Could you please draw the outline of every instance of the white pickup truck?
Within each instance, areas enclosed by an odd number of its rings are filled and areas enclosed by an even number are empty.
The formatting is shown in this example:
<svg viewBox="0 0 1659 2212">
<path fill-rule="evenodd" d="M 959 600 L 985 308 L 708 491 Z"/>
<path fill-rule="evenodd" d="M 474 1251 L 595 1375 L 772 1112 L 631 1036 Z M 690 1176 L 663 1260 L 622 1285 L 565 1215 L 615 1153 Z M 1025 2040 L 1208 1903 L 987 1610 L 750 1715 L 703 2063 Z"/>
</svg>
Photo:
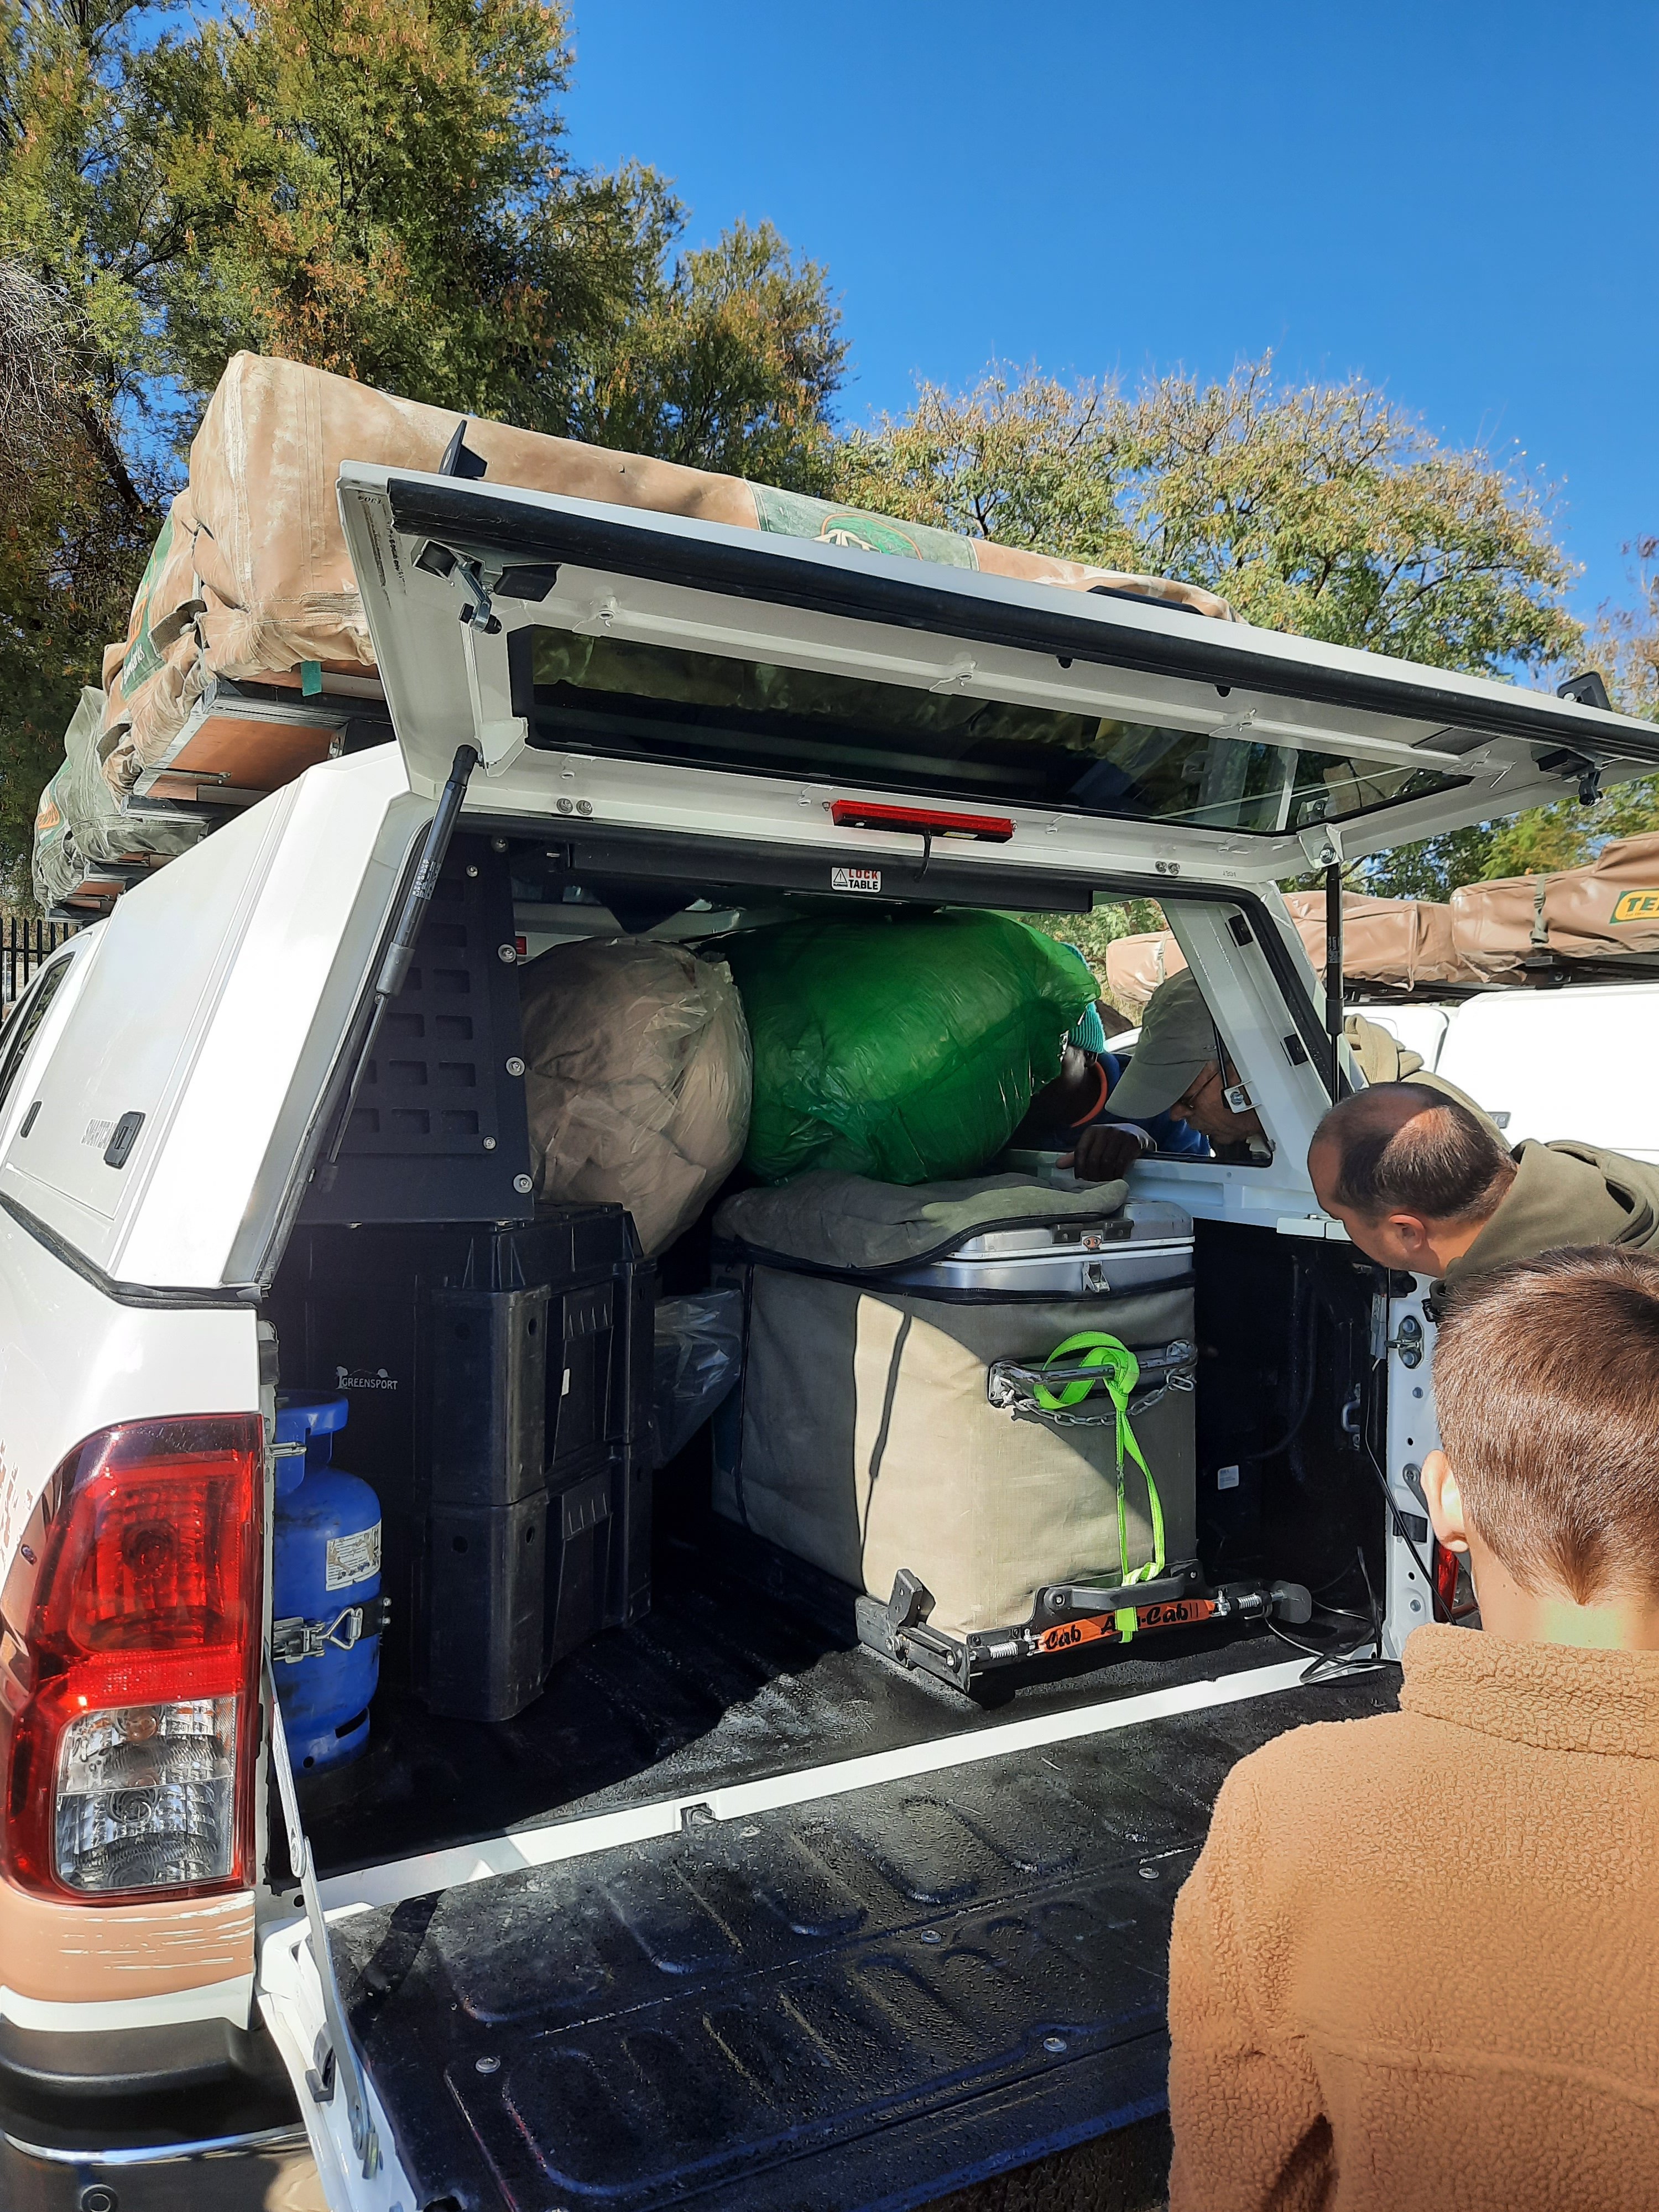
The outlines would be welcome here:
<svg viewBox="0 0 1659 2212">
<path fill-rule="evenodd" d="M 1434 1437 L 1420 1285 L 1364 1263 L 1319 1214 L 1304 1168 L 1311 1129 L 1353 1070 L 1332 1041 L 1276 878 L 1555 797 L 1592 763 L 1609 779 L 1652 769 L 1659 732 L 1583 704 L 1133 602 L 381 467 L 346 465 L 338 491 L 397 739 L 316 766 L 143 884 L 50 960 L 0 1042 L 0 2198 L 130 2212 L 308 2143 L 333 2212 L 907 2207 L 1156 2113 L 1164 2098 L 1163 1972 L 1170 1910 L 1229 1763 L 1279 1729 L 1389 1703 L 1399 1645 L 1437 1602 L 1415 1470 Z M 513 1006 L 488 983 L 553 908 L 640 930 L 831 897 L 1050 912 L 1149 894 L 1161 900 L 1272 1140 L 1257 1161 L 1147 1159 L 1134 1182 L 1197 1220 L 1199 1544 L 1207 1571 L 1290 1576 L 1328 1607 L 1314 1661 L 1266 1621 L 1146 1639 L 978 1704 L 859 1646 L 849 1592 L 714 1516 L 699 1496 L 660 1497 L 651 1611 L 576 1651 L 510 1723 L 435 1718 L 383 1676 L 368 1753 L 341 1778 L 291 1777 L 269 1684 L 275 1393 L 317 1378 L 295 1273 L 314 1221 L 361 1222 L 348 1304 L 374 1315 L 376 1241 L 464 1217 L 511 1225 L 532 1213 Z M 720 707 L 708 670 L 792 671 L 787 712 Z M 413 963 L 453 981 L 453 1030 L 417 1039 L 398 988 Z M 355 1425 L 392 1406 L 400 1377 L 340 1358 Z M 1442 1060 L 1521 1129 L 1548 1071 L 1516 1068 L 1513 1092 Z M 382 1476 L 386 1527 L 415 1506 Z"/>
</svg>

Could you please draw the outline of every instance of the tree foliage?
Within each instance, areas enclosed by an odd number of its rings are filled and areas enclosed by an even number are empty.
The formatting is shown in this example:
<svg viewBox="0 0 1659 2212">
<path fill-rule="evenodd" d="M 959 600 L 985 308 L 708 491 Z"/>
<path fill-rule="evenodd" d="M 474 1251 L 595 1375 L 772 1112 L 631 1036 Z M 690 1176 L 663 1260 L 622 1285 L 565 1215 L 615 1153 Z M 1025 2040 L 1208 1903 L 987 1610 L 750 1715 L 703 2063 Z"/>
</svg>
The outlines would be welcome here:
<svg viewBox="0 0 1659 2212">
<path fill-rule="evenodd" d="M 1648 776 L 1613 786 L 1588 808 L 1574 798 L 1379 856 L 1364 866 L 1365 886 L 1388 894 L 1444 898 L 1459 884 L 1580 866 L 1589 862 L 1607 840 L 1659 832 L 1659 777 Z M 1625 550 L 1639 563 L 1632 576 L 1632 605 L 1604 610 L 1589 631 L 1582 658 L 1606 676 L 1613 705 L 1622 713 L 1659 721 L 1659 576 L 1654 568 L 1659 540 L 1643 539 Z"/>
<path fill-rule="evenodd" d="M 283 353 L 425 401 L 774 482 L 1013 544 L 1211 585 L 1250 621 L 1454 668 L 1542 677 L 1583 650 L 1544 490 L 1487 453 L 1453 451 L 1364 382 L 1282 384 L 1266 357 L 1212 384 L 1171 375 L 1128 388 L 995 369 L 966 394 L 924 385 L 911 411 L 836 437 L 831 416 L 847 352 L 825 272 L 760 222 L 684 252 L 685 213 L 667 181 L 642 162 L 594 173 L 572 161 L 563 113 L 573 58 L 566 0 L 232 0 L 198 14 L 178 0 L 0 0 L 0 868 L 16 858 L 76 691 L 124 627 L 130 597 L 205 395 L 237 347 Z M 1659 823 L 1659 791 L 1645 783 L 1583 811 L 1571 802 L 1384 856 L 1364 869 L 1370 885 L 1442 896 L 1454 881 L 1580 858 L 1602 836 Z M 1659 718 L 1659 554 L 1644 544 L 1636 608 L 1602 623 L 1594 648 L 1624 705 Z"/>
<path fill-rule="evenodd" d="M 201 17 L 172 0 L 0 0 L 0 376 L 27 392 L 0 438 L 0 863 L 17 857 L 79 684 L 96 678 L 103 645 L 124 633 L 130 598 L 205 396 L 237 348 L 286 355 L 424 401 L 814 490 L 825 483 L 831 404 L 846 353 L 823 269 L 791 252 L 770 225 L 738 226 L 710 247 L 679 252 L 687 215 L 665 180 L 642 163 L 594 173 L 569 160 L 563 111 L 572 55 L 563 0 L 238 0 Z"/>
<path fill-rule="evenodd" d="M 1483 451 L 1449 451 L 1414 419 L 1364 382 L 1277 384 L 1269 356 L 1207 386 L 1182 375 L 1151 379 L 1130 392 L 1109 380 L 1068 385 L 1038 373 L 993 369 L 966 394 L 924 384 L 911 412 L 852 434 L 837 451 L 837 490 L 848 500 L 963 532 L 1116 568 L 1184 578 L 1221 592 L 1244 618 L 1267 627 L 1480 674 L 1548 676 L 1587 657 L 1586 635 L 1565 604 L 1575 572 L 1555 541 L 1547 495 L 1533 481 Z M 1659 827 L 1659 786 L 1646 779 L 1583 809 L 1575 799 L 1405 847 L 1354 865 L 1355 885 L 1389 895 L 1443 898 L 1459 882 L 1580 864 L 1607 837 Z M 1637 610 L 1604 617 L 1587 648 L 1626 711 L 1659 714 L 1659 541 L 1643 542 Z"/>
<path fill-rule="evenodd" d="M 1246 620 L 1328 641 L 1480 672 L 1547 665 L 1574 651 L 1580 632 L 1561 604 L 1574 572 L 1555 543 L 1538 488 L 1481 452 L 1449 452 L 1419 422 L 1363 382 L 1278 386 L 1268 356 L 1207 386 L 1182 375 L 1151 380 L 1130 392 L 1109 381 L 1067 386 L 1038 374 L 994 371 L 965 396 L 924 385 L 911 415 L 848 436 L 836 456 L 840 495 L 919 520 L 1091 562 L 1202 583 L 1224 594 Z"/>
<path fill-rule="evenodd" d="M 572 415 L 573 431 L 593 442 L 724 471 L 800 490 L 829 489 L 832 453 L 828 408 L 842 376 L 846 351 L 835 316 L 825 310 L 828 276 L 823 266 L 792 254 L 772 226 L 737 224 L 714 248 L 689 252 L 650 294 L 579 397 Z"/>
</svg>

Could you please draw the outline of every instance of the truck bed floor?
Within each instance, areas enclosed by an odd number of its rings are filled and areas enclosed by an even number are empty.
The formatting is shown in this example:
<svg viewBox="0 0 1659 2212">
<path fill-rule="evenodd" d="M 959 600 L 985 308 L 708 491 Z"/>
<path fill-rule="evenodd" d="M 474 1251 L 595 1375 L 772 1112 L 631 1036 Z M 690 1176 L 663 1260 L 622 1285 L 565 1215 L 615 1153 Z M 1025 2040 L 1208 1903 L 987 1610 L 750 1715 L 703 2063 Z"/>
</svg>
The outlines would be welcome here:
<svg viewBox="0 0 1659 2212">
<path fill-rule="evenodd" d="M 1096 1663 L 1062 1662 L 988 1708 L 891 1664 L 857 1645 L 850 1589 L 708 1513 L 683 1516 L 657 1545 L 653 1609 L 639 1625 L 601 1636 L 557 1667 L 542 1696 L 513 1721 L 495 1725 L 434 1717 L 412 1698 L 386 1689 L 376 1698 L 369 1749 L 336 1776 L 301 1779 L 306 1821 L 323 1875 L 523 1827 L 1002 1724 L 1038 1711 L 1062 1710 L 1284 1658 L 1285 1647 L 1259 1630 L 1162 1632 Z"/>
</svg>

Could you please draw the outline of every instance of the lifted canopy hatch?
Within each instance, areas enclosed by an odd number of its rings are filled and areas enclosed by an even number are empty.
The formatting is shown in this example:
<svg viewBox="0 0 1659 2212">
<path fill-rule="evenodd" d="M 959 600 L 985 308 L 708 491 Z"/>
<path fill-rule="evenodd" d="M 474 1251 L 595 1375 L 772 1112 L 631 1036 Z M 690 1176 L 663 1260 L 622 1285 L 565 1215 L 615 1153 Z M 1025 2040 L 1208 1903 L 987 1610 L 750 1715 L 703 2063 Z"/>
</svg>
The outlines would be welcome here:
<svg viewBox="0 0 1659 2212">
<path fill-rule="evenodd" d="M 463 742 L 477 746 L 499 811 L 684 822 L 687 801 L 731 821 L 744 791 L 757 811 L 751 834 L 776 835 L 781 821 L 860 860 L 904 836 L 955 835 L 1015 865 L 1053 864 L 1064 851 L 1174 860 L 1268 878 L 1555 799 L 1590 781 L 1645 773 L 1659 758 L 1651 726 L 1582 702 L 1281 635 L 1115 593 L 1061 594 L 1050 586 L 544 495 L 347 463 L 339 478 L 343 517 L 400 744 L 417 788 L 435 789 Z M 883 819 L 879 800 L 919 797 L 943 820 Z"/>
</svg>

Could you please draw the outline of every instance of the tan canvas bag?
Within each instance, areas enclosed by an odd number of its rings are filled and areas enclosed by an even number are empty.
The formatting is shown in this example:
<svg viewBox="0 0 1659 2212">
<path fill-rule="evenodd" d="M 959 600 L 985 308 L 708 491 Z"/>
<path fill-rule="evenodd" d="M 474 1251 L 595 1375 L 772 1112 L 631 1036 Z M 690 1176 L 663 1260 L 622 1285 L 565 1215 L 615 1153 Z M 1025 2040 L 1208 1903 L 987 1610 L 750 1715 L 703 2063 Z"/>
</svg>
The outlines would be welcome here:
<svg viewBox="0 0 1659 2212">
<path fill-rule="evenodd" d="M 1016 1175 L 899 1190 L 852 1177 L 811 1176 L 775 1190 L 740 1194 L 720 1208 L 714 1228 L 726 1278 L 741 1283 L 748 1308 L 744 1370 L 717 1425 L 715 1509 L 871 1595 L 886 1599 L 901 1568 L 917 1574 L 936 1600 L 931 1623 L 953 1637 L 1026 1621 L 1042 1583 L 1119 1572 L 1115 1426 L 1069 1426 L 995 1409 L 987 1398 L 988 1368 L 999 1358 L 1038 1362 L 1079 1330 L 1109 1332 L 1133 1350 L 1191 1340 L 1194 1306 L 1189 1281 L 1132 1297 L 960 1302 L 884 1287 L 872 1273 L 988 1226 L 1066 1215 L 1097 1218 L 1123 1203 L 1122 1184 L 1062 1193 Z M 1130 1417 L 1161 1497 L 1168 1559 L 1191 1557 L 1196 1541 L 1193 1396 L 1172 1389 Z M 1132 1568 L 1152 1557 L 1152 1533 L 1145 1487 L 1131 1462 L 1125 1483 Z M 891 1192 L 885 1220 L 869 1218 L 871 1194 Z M 862 1219 L 837 1205 L 847 1198 L 867 1209 Z"/>
<path fill-rule="evenodd" d="M 1218 618 L 1231 618 L 1225 602 L 1195 585 L 1131 576 L 862 512 L 731 477 L 601 448 L 412 402 L 298 363 L 243 352 L 229 360 L 191 447 L 188 489 L 179 496 L 139 591 L 118 672 L 112 674 L 104 727 L 110 780 L 118 792 L 156 764 L 203 767 L 193 736 L 188 763 L 174 754 L 179 735 L 214 676 L 301 688 L 331 675 L 374 676 L 373 651 L 340 521 L 335 489 L 341 465 L 349 459 L 423 472 L 437 471 L 458 427 L 495 483 L 837 544 L 1085 591 L 1101 586 L 1177 603 Z M 252 740 L 230 722 L 204 741 L 221 770 L 235 771 L 222 748 Z"/>
</svg>

